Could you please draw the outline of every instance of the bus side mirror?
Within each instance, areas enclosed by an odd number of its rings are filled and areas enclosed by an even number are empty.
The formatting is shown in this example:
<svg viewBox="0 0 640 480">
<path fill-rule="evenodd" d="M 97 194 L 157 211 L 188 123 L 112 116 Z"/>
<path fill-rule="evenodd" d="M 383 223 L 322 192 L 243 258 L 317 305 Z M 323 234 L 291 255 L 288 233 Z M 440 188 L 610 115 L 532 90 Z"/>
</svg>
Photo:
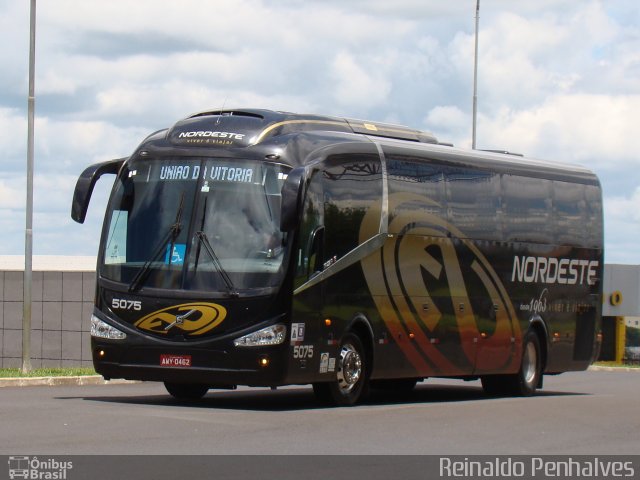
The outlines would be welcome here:
<svg viewBox="0 0 640 480">
<path fill-rule="evenodd" d="M 299 211 L 301 202 L 302 192 L 305 176 L 305 167 L 298 167 L 290 171 L 283 185 L 282 190 L 280 228 L 281 232 L 288 232 L 292 230 L 297 226 L 299 218 Z"/>
<path fill-rule="evenodd" d="M 85 169 L 77 181 L 74 193 L 71 211 L 71 216 L 73 220 L 79 223 L 84 223 L 90 200 L 95 184 L 100 177 L 105 174 L 117 174 L 126 159 L 127 158 L 121 158 L 92 165 Z"/>
</svg>

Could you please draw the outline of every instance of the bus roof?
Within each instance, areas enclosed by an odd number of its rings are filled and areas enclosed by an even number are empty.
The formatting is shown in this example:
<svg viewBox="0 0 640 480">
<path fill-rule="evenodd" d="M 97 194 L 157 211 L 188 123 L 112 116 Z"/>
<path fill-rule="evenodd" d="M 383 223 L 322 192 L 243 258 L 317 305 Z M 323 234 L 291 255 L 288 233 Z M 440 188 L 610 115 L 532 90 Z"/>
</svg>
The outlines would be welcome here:
<svg viewBox="0 0 640 480">
<path fill-rule="evenodd" d="M 167 139 L 175 145 L 193 145 L 208 140 L 216 140 L 217 144 L 235 146 L 254 146 L 274 137 L 299 132 L 318 131 L 352 133 L 426 143 L 438 143 L 433 134 L 404 126 L 378 122 L 336 117 L 293 113 L 254 109 L 202 111 L 179 121 L 167 131 Z"/>
<path fill-rule="evenodd" d="M 415 158 L 423 158 L 505 172 L 519 172 L 527 175 L 551 177 L 584 183 L 597 183 L 597 177 L 585 167 L 535 159 L 500 150 L 473 150 L 457 148 L 448 143 L 440 143 L 433 134 L 404 126 L 365 120 L 308 114 L 299 114 L 259 109 L 226 109 L 199 112 L 180 120 L 168 129 L 159 131 L 149 136 L 140 147 L 143 149 L 158 141 L 167 147 L 166 141 L 173 147 L 234 148 L 260 147 L 269 145 L 285 147 L 296 134 L 307 133 L 323 141 L 324 145 L 342 137 L 342 141 L 355 141 L 374 142 L 392 148 L 413 150 Z M 297 160 L 304 163 L 304 157 Z"/>
<path fill-rule="evenodd" d="M 514 155 L 508 152 L 464 149 L 450 146 L 436 145 L 420 145 L 407 142 L 398 142 L 391 140 L 382 140 L 381 144 L 407 152 L 415 152 L 416 157 L 420 156 L 439 161 L 457 165 L 461 165 L 506 173 L 521 174 L 528 176 L 540 177 L 591 184 L 599 184 L 597 177 L 593 172 L 583 166 L 562 162 L 544 160 L 520 155 Z"/>
</svg>

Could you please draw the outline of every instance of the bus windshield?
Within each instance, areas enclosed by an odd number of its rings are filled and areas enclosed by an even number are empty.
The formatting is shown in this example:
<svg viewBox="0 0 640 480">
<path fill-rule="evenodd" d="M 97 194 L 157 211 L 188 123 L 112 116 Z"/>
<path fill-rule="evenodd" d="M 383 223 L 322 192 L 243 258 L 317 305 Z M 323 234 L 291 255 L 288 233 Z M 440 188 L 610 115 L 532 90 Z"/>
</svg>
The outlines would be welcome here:
<svg viewBox="0 0 640 480">
<path fill-rule="evenodd" d="M 128 162 L 119 176 L 107 210 L 108 225 L 101 249 L 101 273 L 104 278 L 129 285 L 129 290 L 134 291 L 144 287 L 172 289 L 231 292 L 279 286 L 283 276 L 284 238 L 279 229 L 281 188 L 289 168 L 282 165 L 232 159 L 192 158 L 175 157 L 159 159 L 136 159 Z"/>
</svg>

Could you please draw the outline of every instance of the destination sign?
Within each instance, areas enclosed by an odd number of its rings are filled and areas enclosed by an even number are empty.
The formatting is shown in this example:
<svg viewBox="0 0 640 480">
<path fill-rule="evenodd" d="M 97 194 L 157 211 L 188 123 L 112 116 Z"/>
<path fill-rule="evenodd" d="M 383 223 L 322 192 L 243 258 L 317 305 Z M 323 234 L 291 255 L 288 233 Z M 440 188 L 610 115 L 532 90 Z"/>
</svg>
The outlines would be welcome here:
<svg viewBox="0 0 640 480">
<path fill-rule="evenodd" d="M 205 180 L 223 182 L 250 183 L 256 178 L 254 168 L 249 168 L 226 165 L 210 165 L 203 168 L 199 165 L 181 164 L 183 165 L 163 165 L 155 172 L 156 180 L 165 181 L 180 181 L 197 180 L 201 178 Z"/>
</svg>

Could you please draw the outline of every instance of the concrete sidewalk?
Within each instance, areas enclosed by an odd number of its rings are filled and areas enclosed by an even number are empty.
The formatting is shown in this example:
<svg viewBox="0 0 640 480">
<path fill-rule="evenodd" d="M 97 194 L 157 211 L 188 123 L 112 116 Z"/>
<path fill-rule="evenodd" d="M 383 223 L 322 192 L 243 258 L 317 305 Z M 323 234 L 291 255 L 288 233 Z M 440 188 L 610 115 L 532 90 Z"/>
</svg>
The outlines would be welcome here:
<svg viewBox="0 0 640 480">
<path fill-rule="evenodd" d="M 587 370 L 594 371 L 619 372 L 636 372 L 640 373 L 640 367 L 613 366 L 605 366 L 591 365 Z"/>
<path fill-rule="evenodd" d="M 95 385 L 114 385 L 132 383 L 137 383 L 139 382 L 129 380 L 117 379 L 106 381 L 99 375 L 93 375 L 89 376 L 60 376 L 38 377 L 18 377 L 0 378 L 0 388 L 5 387 L 40 386 L 72 386 Z"/>
</svg>

